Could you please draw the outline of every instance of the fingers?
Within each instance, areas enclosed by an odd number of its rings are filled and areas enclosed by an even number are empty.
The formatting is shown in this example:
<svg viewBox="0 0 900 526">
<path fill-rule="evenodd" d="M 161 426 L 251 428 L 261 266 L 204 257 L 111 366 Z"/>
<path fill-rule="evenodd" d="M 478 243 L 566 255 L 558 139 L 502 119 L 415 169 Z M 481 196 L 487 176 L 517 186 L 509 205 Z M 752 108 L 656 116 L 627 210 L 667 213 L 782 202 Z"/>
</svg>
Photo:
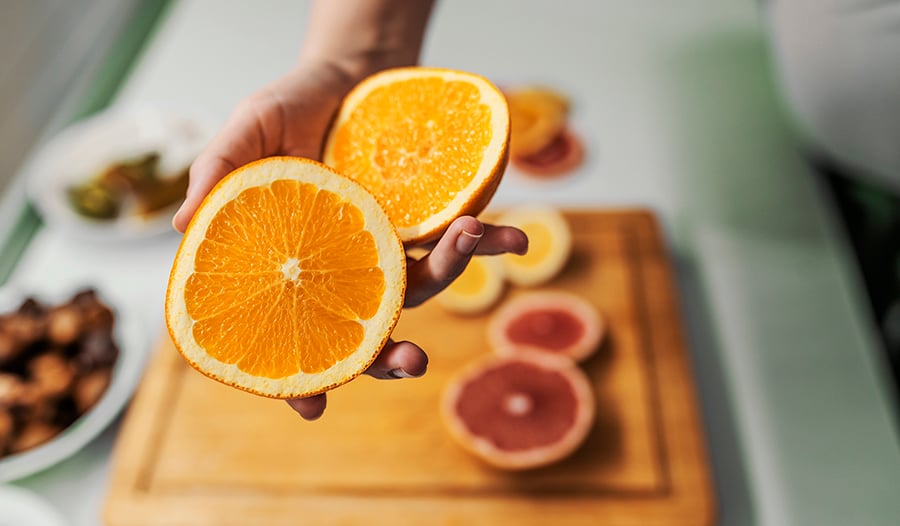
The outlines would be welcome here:
<svg viewBox="0 0 900 526">
<path fill-rule="evenodd" d="M 367 375 L 380 379 L 412 378 L 422 376 L 426 371 L 428 363 L 428 357 L 421 348 L 410 342 L 394 342 L 391 339 L 366 372 Z M 286 400 L 287 404 L 306 420 L 312 421 L 321 417 L 325 410 L 327 402 L 326 394 L 319 394 L 312 397 Z"/>
<path fill-rule="evenodd" d="M 469 216 L 463 216 L 453 222 L 428 255 L 418 261 L 408 262 L 408 286 L 405 307 L 417 306 L 441 291 L 460 275 L 473 255 L 495 255 L 509 252 L 523 254 L 527 251 L 528 243 L 526 235 L 520 230 L 513 227 L 486 225 Z"/>
<path fill-rule="evenodd" d="M 322 416 L 326 407 L 327 400 L 325 394 L 321 394 L 306 398 L 286 400 L 287 404 L 299 414 L 303 419 L 310 421 L 315 420 Z"/>
<path fill-rule="evenodd" d="M 457 219 L 451 224 L 430 253 L 419 261 L 414 262 L 407 267 L 408 283 L 405 306 L 410 307 L 419 305 L 445 288 L 462 272 L 474 253 L 485 232 L 484 226 L 474 217 L 464 216 Z"/>
<path fill-rule="evenodd" d="M 414 378 L 421 376 L 427 371 L 428 357 L 422 349 L 413 343 L 405 341 L 396 343 L 390 340 L 366 372 L 367 375 L 380 379 Z"/>
<path fill-rule="evenodd" d="M 239 104 L 220 131 L 194 162 L 190 169 L 190 182 L 184 202 L 173 218 L 173 227 L 183 233 L 204 198 L 220 179 L 235 169 L 257 159 L 277 153 L 284 128 L 278 101 L 269 91 L 263 91 Z"/>
<path fill-rule="evenodd" d="M 525 233 L 518 228 L 507 226 L 499 226 L 484 224 L 484 234 L 475 251 L 475 255 L 497 255 L 507 253 L 512 253 L 520 255 L 524 255 L 528 249 L 528 239 Z"/>
</svg>

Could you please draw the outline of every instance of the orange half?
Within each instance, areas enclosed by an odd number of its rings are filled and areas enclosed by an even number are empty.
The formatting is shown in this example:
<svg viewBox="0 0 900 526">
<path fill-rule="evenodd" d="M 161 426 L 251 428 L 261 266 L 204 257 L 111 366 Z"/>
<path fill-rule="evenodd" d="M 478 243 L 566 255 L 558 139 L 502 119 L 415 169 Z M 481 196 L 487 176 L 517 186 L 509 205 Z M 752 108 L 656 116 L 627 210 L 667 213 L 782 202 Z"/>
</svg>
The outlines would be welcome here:
<svg viewBox="0 0 900 526">
<path fill-rule="evenodd" d="M 483 210 L 496 190 L 506 166 L 510 131 L 509 112 L 505 98 L 495 86 L 482 77 L 469 73 L 435 68 L 412 67 L 387 70 L 365 79 L 345 99 L 327 138 L 323 154 L 324 162 L 362 185 L 375 195 L 396 227 L 403 242 L 412 245 L 432 240 L 439 236 L 454 219 L 462 215 L 476 215 Z"/>
<path fill-rule="evenodd" d="M 405 294 L 405 255 L 395 229 L 374 198 L 360 186 L 319 163 L 301 158 L 275 157 L 251 163 L 232 172 L 207 195 L 187 229 L 170 273 L 166 302 L 166 321 L 173 343 L 189 363 L 204 374 L 229 385 L 264 396 L 280 398 L 294 398 L 314 395 L 344 383 L 362 373 L 375 359 L 397 321 Z"/>
</svg>

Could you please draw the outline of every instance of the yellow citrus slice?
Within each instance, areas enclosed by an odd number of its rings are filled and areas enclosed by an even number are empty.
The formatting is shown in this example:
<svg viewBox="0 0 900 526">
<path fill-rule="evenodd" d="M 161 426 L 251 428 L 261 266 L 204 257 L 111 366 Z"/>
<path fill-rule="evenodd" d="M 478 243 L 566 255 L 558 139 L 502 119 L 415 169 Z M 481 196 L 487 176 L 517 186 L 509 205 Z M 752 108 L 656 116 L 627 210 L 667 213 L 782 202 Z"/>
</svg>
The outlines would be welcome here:
<svg viewBox="0 0 900 526">
<path fill-rule="evenodd" d="M 529 240 L 528 253 L 522 256 L 506 253 L 502 258 L 507 279 L 515 284 L 523 286 L 534 286 L 548 282 L 559 274 L 568 260 L 572 247 L 572 238 L 569 226 L 564 216 L 557 210 L 544 206 L 526 206 L 509 210 L 499 218 L 498 223 L 517 227 L 525 232 Z"/>
<path fill-rule="evenodd" d="M 299 158 L 275 157 L 254 162 L 232 172 L 208 194 L 188 226 L 172 267 L 166 296 L 166 321 L 173 343 L 188 362 L 203 374 L 234 387 L 268 397 L 291 398 L 311 396 L 342 384 L 362 373 L 376 357 L 396 323 L 403 303 L 406 283 L 404 250 L 394 228 L 374 198 L 357 184 L 318 162 Z"/>
<path fill-rule="evenodd" d="M 435 297 L 436 301 L 448 310 L 462 314 L 478 314 L 491 308 L 501 297 L 504 287 L 503 263 L 495 256 L 477 256 L 472 258 L 463 273 L 443 291 Z"/>
<path fill-rule="evenodd" d="M 513 157 L 527 156 L 536 154 L 552 143 L 555 138 L 562 132 L 565 126 L 569 110 L 569 102 L 563 95 L 555 91 L 544 88 L 530 87 L 506 92 L 509 107 L 511 123 L 511 135 L 510 152 Z"/>
<path fill-rule="evenodd" d="M 324 162 L 367 188 L 380 202 L 396 227 L 403 242 L 412 245 L 432 240 L 439 236 L 456 216 L 477 215 L 487 204 L 498 186 L 507 162 L 509 134 L 509 115 L 505 98 L 488 80 L 474 74 L 435 68 L 411 67 L 386 70 L 363 80 L 345 99 L 327 138 L 323 154 Z"/>
</svg>

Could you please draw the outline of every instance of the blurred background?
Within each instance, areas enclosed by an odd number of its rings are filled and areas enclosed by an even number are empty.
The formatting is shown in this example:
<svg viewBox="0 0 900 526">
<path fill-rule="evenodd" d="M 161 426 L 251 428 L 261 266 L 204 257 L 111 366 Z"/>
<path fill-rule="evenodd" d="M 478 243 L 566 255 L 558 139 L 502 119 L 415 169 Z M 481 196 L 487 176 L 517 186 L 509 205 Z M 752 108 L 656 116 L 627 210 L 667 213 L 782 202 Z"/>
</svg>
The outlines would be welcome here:
<svg viewBox="0 0 900 526">
<path fill-rule="evenodd" d="M 719 524 L 896 524 L 900 518 L 896 490 L 900 482 L 900 116 L 900 2 L 894 0 L 586 1 L 564 3 L 444 0 L 436 3 L 421 62 L 482 73 L 500 85 L 548 84 L 571 97 L 571 121 L 586 145 L 586 160 L 571 176 L 549 184 L 511 169 L 494 201 L 497 207 L 537 201 L 563 208 L 608 210 L 638 207 L 651 210 L 661 223 L 671 257 L 702 422 L 702 440 L 708 449 Z M 148 106 L 218 127 L 239 100 L 292 66 L 302 38 L 309 4 L 303 1 L 125 0 L 4 0 L 0 36 L 0 282 L 21 291 L 54 294 L 84 284 L 97 285 L 120 310 L 139 320 L 130 338 L 144 358 L 162 334 L 161 306 L 169 264 L 179 239 L 171 231 L 113 246 L 84 241 L 74 229 L 54 228 L 38 210 L 27 180 L 43 162 L 44 146 L 69 125 L 110 108 Z M 109 486 L 110 454 L 121 423 L 117 421 L 58 464 L 14 482 L 47 500 L 74 524 L 98 524 Z"/>
</svg>

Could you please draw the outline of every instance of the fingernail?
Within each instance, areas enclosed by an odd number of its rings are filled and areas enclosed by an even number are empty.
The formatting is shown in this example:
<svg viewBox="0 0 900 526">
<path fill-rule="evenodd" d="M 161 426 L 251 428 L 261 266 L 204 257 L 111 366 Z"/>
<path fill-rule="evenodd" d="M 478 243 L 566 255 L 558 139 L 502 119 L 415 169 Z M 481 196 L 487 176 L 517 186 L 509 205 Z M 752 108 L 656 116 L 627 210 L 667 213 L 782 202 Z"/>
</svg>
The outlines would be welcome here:
<svg viewBox="0 0 900 526">
<path fill-rule="evenodd" d="M 526 244 L 523 248 L 517 251 L 516 254 L 521 256 L 527 254 L 529 246 Z"/>
<path fill-rule="evenodd" d="M 402 379 L 403 378 L 415 378 L 416 376 L 410 374 L 405 371 L 401 368 L 397 368 L 388 372 L 388 375 L 394 378 Z"/>
<path fill-rule="evenodd" d="M 172 218 L 172 226 L 175 230 L 179 230 L 178 229 L 176 225 L 176 222 L 180 214 L 181 214 L 182 208 L 180 207 L 175 213 Z"/>
<path fill-rule="evenodd" d="M 462 230 L 456 242 L 456 248 L 459 253 L 467 255 L 474 251 L 483 234 L 473 234 L 466 231 Z"/>
</svg>

